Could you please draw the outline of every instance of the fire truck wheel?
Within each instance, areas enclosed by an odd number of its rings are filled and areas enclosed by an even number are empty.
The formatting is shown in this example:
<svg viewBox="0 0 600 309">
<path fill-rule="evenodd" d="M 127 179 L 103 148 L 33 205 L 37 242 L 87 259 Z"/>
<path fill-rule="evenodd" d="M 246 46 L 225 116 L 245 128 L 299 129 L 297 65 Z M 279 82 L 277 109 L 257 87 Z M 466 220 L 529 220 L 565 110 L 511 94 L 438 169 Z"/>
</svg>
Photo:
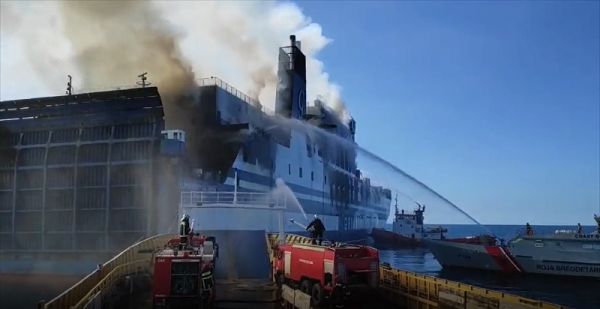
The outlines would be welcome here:
<svg viewBox="0 0 600 309">
<path fill-rule="evenodd" d="M 311 293 L 311 282 L 308 280 L 306 279 L 302 280 L 302 281 L 300 285 L 300 290 L 305 293 L 310 295 Z"/>
<path fill-rule="evenodd" d="M 311 295 L 311 299 L 314 306 L 318 307 L 322 305 L 323 304 L 324 296 L 324 292 L 322 287 L 319 283 L 315 283 L 312 287 Z"/>
</svg>

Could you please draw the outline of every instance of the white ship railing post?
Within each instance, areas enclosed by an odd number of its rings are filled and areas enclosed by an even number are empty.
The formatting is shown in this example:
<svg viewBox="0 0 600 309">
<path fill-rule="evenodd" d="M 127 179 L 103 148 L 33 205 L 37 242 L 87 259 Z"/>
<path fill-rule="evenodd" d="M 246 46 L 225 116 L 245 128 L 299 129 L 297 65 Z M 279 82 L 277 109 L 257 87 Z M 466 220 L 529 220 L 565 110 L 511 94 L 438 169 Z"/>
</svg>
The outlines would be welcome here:
<svg viewBox="0 0 600 309">
<path fill-rule="evenodd" d="M 234 189 L 233 204 L 235 205 L 237 204 L 237 200 L 238 184 L 238 172 L 236 167 L 234 170 L 235 175 L 234 178 Z"/>
</svg>

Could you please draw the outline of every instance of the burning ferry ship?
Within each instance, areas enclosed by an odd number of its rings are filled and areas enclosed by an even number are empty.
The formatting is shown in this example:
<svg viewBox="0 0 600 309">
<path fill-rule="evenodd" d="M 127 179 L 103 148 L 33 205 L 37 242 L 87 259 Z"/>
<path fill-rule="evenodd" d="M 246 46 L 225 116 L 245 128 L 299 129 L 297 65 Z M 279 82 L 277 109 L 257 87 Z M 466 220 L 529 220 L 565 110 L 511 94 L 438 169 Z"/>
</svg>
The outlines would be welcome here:
<svg viewBox="0 0 600 309">
<path fill-rule="evenodd" d="M 280 47 L 276 107 L 273 115 L 267 113 L 250 98 L 216 77 L 201 81 L 194 104 L 179 114 L 187 115 L 192 126 L 182 126 L 167 115 L 174 106 L 164 106 L 158 88 L 142 86 L 137 88 L 0 102 L 0 253 L 31 252 L 35 253 L 104 252 L 118 250 L 145 236 L 169 231 L 182 212 L 188 213 L 202 229 L 266 230 L 271 231 L 299 229 L 289 219 L 303 220 L 304 216 L 318 215 L 327 226 L 326 236 L 337 240 L 368 233 L 371 228 L 383 225 L 387 219 L 391 200 L 390 189 L 371 185 L 369 179 L 363 177 L 356 163 L 357 150 L 353 147 L 356 124 L 353 119 L 345 123 L 319 101 L 307 108 L 305 57 L 292 35 L 290 46 Z M 292 192 L 280 204 L 280 198 L 273 194 L 281 186 Z M 284 125 L 289 121 L 311 129 L 306 130 Z"/>
<path fill-rule="evenodd" d="M 241 100 L 222 100 L 223 91 L 218 86 L 201 90 L 200 108 L 217 111 L 213 130 L 220 133 L 226 131 L 229 137 L 223 138 L 208 137 L 212 141 L 202 144 L 211 146 L 200 150 L 200 174 L 208 176 L 203 181 L 186 178 L 182 195 L 182 211 L 190 214 L 200 225 L 209 229 L 264 229 L 274 231 L 281 229 L 288 231 L 299 229 L 293 222 L 307 220 L 306 214 L 319 216 L 329 231 L 329 236 L 338 239 L 347 238 L 352 231 L 365 235 L 374 227 L 383 225 L 387 219 L 391 200 L 391 190 L 371 185 L 369 179 L 363 178 L 356 164 L 356 154 L 354 139 L 356 125 L 354 119 L 345 124 L 319 101 L 307 108 L 306 99 L 306 70 L 305 57 L 300 48 L 300 43 L 291 35 L 291 45 L 280 48 L 275 115 L 267 115 L 255 104 Z M 282 213 L 273 212 L 271 207 L 260 209 L 265 204 L 280 204 Z"/>
</svg>

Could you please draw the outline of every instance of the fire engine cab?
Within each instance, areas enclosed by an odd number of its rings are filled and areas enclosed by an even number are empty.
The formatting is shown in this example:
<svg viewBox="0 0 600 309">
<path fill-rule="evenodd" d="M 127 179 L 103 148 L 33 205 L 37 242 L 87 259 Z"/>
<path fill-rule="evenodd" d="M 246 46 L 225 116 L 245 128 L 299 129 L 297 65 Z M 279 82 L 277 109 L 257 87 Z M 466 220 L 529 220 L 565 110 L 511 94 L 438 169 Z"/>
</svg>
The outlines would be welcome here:
<svg viewBox="0 0 600 309">
<path fill-rule="evenodd" d="M 312 306 L 322 306 L 327 300 L 334 304 L 341 304 L 350 296 L 359 292 L 368 292 L 372 289 L 377 288 L 379 280 L 379 256 L 377 250 L 369 246 L 346 245 L 324 246 L 305 244 L 281 244 L 274 249 L 273 274 L 278 284 L 288 284 L 295 287 L 299 287 L 301 291 L 311 295 Z"/>
<path fill-rule="evenodd" d="M 214 285 L 214 279 L 215 263 L 218 256 L 218 246 L 214 237 L 201 236 L 195 233 L 184 223 L 182 218 L 182 232 L 179 237 L 171 239 L 167 244 L 164 249 L 156 253 L 154 259 L 153 301 L 154 307 L 169 308 L 176 308 L 192 306 L 196 308 L 212 304 L 215 296 Z"/>
</svg>

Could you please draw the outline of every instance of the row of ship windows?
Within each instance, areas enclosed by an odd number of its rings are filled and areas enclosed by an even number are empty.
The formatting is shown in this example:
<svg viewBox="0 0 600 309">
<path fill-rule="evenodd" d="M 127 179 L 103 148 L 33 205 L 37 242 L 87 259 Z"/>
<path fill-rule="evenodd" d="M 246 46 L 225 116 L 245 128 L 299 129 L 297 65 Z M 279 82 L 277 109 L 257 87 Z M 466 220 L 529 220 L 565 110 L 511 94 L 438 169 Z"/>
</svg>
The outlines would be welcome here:
<svg viewBox="0 0 600 309">
<path fill-rule="evenodd" d="M 356 201 L 360 202 L 360 199 L 358 195 L 360 191 L 360 187 L 354 185 L 350 185 L 348 189 L 349 196 L 351 197 L 352 201 Z M 333 186 L 332 193 L 334 196 L 341 195 L 343 190 L 341 186 Z M 301 178 L 303 177 L 303 168 L 299 166 L 298 171 L 298 177 Z M 292 169 L 291 164 L 288 164 L 288 174 L 292 176 Z M 376 193 L 374 196 L 374 202 L 380 202 L 380 198 Z M 327 176 L 325 174 L 323 182 L 326 186 L 327 183 Z M 311 171 L 311 181 L 314 181 L 314 173 L 315 172 Z"/>
<path fill-rule="evenodd" d="M 299 167 L 298 172 L 299 179 L 303 177 L 303 171 L 302 167 Z M 291 175 L 292 175 L 292 171 L 291 164 L 288 164 L 288 174 Z M 315 172 L 311 171 L 311 181 L 314 181 L 314 173 Z M 327 184 L 327 176 L 324 176 L 324 184 Z"/>
<path fill-rule="evenodd" d="M 351 171 L 350 156 L 344 151 L 342 151 L 337 153 L 337 155 L 333 156 L 333 160 L 331 163 L 335 164 L 337 166 L 347 171 Z M 314 153 L 318 153 L 318 156 L 322 158 L 323 156 L 321 150 L 316 151 L 317 147 L 316 145 L 312 146 L 310 144 L 306 144 L 306 146 L 308 157 L 312 157 L 313 152 Z"/>
</svg>

